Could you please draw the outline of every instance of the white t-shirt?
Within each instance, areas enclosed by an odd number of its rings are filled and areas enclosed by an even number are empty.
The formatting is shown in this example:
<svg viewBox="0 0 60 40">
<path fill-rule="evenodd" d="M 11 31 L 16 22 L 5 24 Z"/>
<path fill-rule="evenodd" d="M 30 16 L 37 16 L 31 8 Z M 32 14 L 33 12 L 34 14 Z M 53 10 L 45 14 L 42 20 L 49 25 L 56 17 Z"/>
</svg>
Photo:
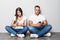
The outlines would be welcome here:
<svg viewBox="0 0 60 40">
<path fill-rule="evenodd" d="M 33 15 L 29 17 L 29 21 L 30 20 L 34 23 L 32 24 L 37 24 L 38 22 L 42 22 L 47 19 L 42 15 L 40 13 L 38 16 L 34 14 Z"/>
<path fill-rule="evenodd" d="M 23 22 L 27 19 L 24 15 L 20 21 L 19 20 L 15 23 L 21 24 L 25 23 Z M 19 26 L 15 27 L 12 28 L 19 29 L 23 29 L 23 27 Z M 13 20 L 16 20 L 16 16 L 15 17 L 14 15 Z"/>
<path fill-rule="evenodd" d="M 20 21 L 18 19 L 17 23 L 21 24 L 25 23 L 23 22 L 27 19 L 24 15 Z M 16 20 L 16 16 L 15 17 L 14 15 L 13 20 Z"/>
</svg>

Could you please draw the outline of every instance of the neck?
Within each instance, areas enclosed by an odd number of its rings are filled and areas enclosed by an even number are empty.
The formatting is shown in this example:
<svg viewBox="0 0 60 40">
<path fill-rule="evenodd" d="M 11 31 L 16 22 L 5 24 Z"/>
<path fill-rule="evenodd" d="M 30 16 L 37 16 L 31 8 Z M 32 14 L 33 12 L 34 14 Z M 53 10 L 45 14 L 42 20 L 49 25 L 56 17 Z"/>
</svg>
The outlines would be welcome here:
<svg viewBox="0 0 60 40">
<path fill-rule="evenodd" d="M 21 17 L 23 16 L 19 16 L 17 17 Z"/>
<path fill-rule="evenodd" d="M 37 16 L 40 14 L 35 14 Z"/>
</svg>

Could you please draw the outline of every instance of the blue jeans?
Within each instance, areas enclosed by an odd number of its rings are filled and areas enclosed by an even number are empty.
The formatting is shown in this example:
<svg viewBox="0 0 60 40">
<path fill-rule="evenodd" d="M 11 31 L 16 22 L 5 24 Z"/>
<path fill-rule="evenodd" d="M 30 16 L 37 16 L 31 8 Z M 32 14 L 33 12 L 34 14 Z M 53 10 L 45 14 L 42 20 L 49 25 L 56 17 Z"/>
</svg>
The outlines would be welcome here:
<svg viewBox="0 0 60 40">
<path fill-rule="evenodd" d="M 13 33 L 14 35 L 19 34 L 24 34 L 28 31 L 28 27 L 26 26 L 25 25 L 23 29 L 15 29 L 9 26 L 6 26 L 5 28 L 9 33 Z"/>
<path fill-rule="evenodd" d="M 47 33 L 52 29 L 52 26 L 50 25 L 46 25 L 46 26 L 34 27 L 36 26 L 29 27 L 29 29 L 30 33 L 34 34 L 38 34 L 40 38 L 42 36 L 43 36 Z"/>
</svg>

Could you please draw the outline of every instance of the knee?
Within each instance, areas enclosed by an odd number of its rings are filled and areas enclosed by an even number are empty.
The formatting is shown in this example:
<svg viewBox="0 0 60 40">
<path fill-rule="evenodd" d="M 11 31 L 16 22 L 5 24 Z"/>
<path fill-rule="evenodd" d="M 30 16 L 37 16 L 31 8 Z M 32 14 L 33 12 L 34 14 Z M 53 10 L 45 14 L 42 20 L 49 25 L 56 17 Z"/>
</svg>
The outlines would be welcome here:
<svg viewBox="0 0 60 40">
<path fill-rule="evenodd" d="M 10 28 L 10 26 L 6 26 L 5 28 L 6 30 Z"/>
<path fill-rule="evenodd" d="M 48 29 L 52 29 L 52 27 L 49 23 L 49 25 L 47 25 Z"/>
<path fill-rule="evenodd" d="M 24 30 L 28 31 L 28 27 L 26 26 L 25 25 Z"/>
<path fill-rule="evenodd" d="M 32 31 L 33 29 L 33 27 L 29 27 L 29 31 Z"/>
</svg>

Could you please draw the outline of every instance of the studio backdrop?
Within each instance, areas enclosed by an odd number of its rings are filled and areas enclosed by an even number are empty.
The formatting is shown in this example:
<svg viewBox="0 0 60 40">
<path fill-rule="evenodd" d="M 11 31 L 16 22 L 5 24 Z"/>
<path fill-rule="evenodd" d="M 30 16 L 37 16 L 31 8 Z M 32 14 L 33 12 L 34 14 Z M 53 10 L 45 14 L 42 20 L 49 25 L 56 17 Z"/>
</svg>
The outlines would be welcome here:
<svg viewBox="0 0 60 40">
<path fill-rule="evenodd" d="M 6 32 L 5 27 L 5 26 L 10 24 L 11 20 L 14 16 L 15 14 L 15 10 L 17 7 L 21 7 L 23 11 L 23 13 L 26 17 L 27 15 L 27 18 L 34 13 L 34 7 L 35 5 L 39 5 L 41 9 L 41 14 L 44 15 L 45 15 L 46 19 L 47 19 L 49 24 L 51 24 L 53 28 L 52 27 L 52 32 L 60 32 L 60 0 L 0 0 L 0 33 L 5 32 Z"/>
</svg>

